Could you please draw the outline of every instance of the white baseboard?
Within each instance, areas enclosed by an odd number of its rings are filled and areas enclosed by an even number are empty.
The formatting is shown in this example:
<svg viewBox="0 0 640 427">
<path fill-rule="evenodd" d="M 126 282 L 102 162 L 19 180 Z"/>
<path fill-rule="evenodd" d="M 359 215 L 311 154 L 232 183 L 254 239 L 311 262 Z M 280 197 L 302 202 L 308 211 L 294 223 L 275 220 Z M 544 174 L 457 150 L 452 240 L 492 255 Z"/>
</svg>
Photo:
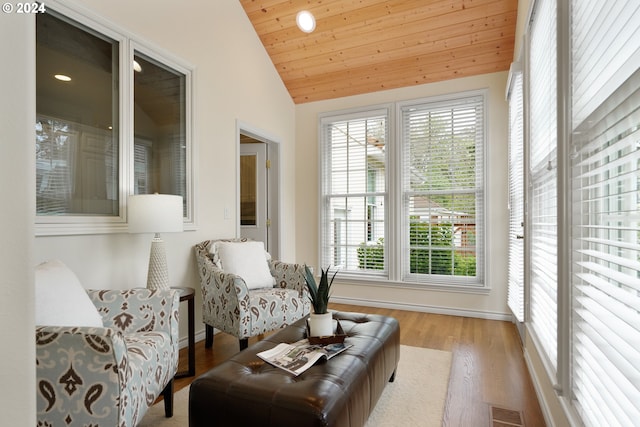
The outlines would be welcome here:
<svg viewBox="0 0 640 427">
<path fill-rule="evenodd" d="M 524 358 L 537 396 L 547 427 L 554 427 L 556 426 L 554 418 L 551 416 L 551 412 L 547 401 L 543 392 L 539 377 L 534 367 L 530 358 L 529 352 L 525 347 L 524 352 Z"/>
<path fill-rule="evenodd" d="M 369 307 L 373 307 L 393 309 L 439 314 L 478 318 L 492 320 L 512 321 L 512 314 L 470 310 L 464 310 L 452 308 L 402 303 L 397 303 L 365 299 L 342 297 L 332 297 L 331 302 Z M 205 339 L 205 329 L 195 332 L 195 342 L 201 341 Z M 182 337 L 179 342 L 179 348 L 186 348 L 188 345 L 188 337 Z M 220 332 L 215 328 L 214 334 Z"/>
<path fill-rule="evenodd" d="M 331 302 L 344 304 L 393 309 L 439 314 L 478 318 L 492 320 L 512 321 L 513 317 L 508 313 L 501 313 L 475 310 L 471 310 L 443 307 L 403 303 L 399 303 L 366 299 L 343 297 L 332 297 Z"/>
</svg>

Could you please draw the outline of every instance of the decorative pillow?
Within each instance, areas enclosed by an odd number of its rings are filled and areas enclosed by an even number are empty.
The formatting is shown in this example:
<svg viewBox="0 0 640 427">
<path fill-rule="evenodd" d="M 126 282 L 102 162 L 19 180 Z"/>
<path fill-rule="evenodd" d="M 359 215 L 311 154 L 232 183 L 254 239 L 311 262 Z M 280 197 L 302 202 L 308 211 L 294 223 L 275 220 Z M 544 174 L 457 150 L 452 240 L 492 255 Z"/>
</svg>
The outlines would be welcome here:
<svg viewBox="0 0 640 427">
<path fill-rule="evenodd" d="M 245 238 L 233 238 L 229 239 L 221 239 L 213 241 L 210 247 L 209 257 L 213 263 L 217 268 L 222 269 L 221 261 L 220 260 L 218 250 L 218 244 L 225 242 L 243 242 L 252 241 Z"/>
<path fill-rule="evenodd" d="M 35 272 L 35 315 L 36 325 L 59 326 L 76 326 L 103 327 L 102 317 L 92 302 L 76 276 L 65 264 L 58 260 L 41 263 L 37 266 Z"/>
<path fill-rule="evenodd" d="M 275 284 L 275 278 L 271 275 L 263 242 L 256 241 L 236 242 L 228 242 L 217 242 L 217 250 L 222 270 L 226 272 L 235 274 L 243 278 L 248 288 L 253 289 L 268 287 L 273 287 Z"/>
</svg>

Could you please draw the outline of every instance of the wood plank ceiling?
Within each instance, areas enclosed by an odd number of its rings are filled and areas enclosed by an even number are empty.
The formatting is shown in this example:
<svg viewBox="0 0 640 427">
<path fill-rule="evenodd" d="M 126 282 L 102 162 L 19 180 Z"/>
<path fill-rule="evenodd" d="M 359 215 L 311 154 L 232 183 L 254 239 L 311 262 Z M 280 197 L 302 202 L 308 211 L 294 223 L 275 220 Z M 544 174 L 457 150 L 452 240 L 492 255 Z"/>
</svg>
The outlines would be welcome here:
<svg viewBox="0 0 640 427">
<path fill-rule="evenodd" d="M 518 0 L 239 0 L 289 92 L 296 104 L 341 97 L 507 70 L 512 61 Z M 302 9 L 313 13 L 317 22 L 315 31 L 309 34 L 300 31 L 296 25 L 296 15 Z"/>
</svg>

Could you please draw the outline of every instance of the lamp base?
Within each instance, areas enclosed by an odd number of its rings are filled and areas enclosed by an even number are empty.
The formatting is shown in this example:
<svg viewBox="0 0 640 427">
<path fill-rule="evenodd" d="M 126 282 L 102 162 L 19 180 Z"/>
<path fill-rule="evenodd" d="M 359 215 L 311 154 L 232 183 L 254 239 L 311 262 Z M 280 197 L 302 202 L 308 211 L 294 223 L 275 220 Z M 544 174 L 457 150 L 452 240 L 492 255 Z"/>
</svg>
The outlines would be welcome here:
<svg viewBox="0 0 640 427">
<path fill-rule="evenodd" d="M 157 233 L 152 241 L 151 246 L 147 282 L 147 288 L 151 290 L 162 289 L 160 290 L 169 289 L 169 282 L 166 255 L 164 242 Z"/>
</svg>

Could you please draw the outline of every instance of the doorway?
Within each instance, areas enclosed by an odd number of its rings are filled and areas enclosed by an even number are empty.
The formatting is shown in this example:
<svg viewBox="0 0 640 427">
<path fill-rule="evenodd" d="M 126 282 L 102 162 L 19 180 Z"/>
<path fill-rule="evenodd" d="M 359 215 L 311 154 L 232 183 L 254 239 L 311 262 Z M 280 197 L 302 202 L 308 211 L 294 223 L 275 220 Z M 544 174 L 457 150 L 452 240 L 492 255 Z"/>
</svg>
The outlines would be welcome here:
<svg viewBox="0 0 640 427">
<path fill-rule="evenodd" d="M 266 249 L 275 260 L 279 257 L 279 224 L 279 144 L 275 139 L 245 125 L 238 125 L 239 154 L 238 201 L 238 225 L 240 237 L 264 242 Z"/>
</svg>

